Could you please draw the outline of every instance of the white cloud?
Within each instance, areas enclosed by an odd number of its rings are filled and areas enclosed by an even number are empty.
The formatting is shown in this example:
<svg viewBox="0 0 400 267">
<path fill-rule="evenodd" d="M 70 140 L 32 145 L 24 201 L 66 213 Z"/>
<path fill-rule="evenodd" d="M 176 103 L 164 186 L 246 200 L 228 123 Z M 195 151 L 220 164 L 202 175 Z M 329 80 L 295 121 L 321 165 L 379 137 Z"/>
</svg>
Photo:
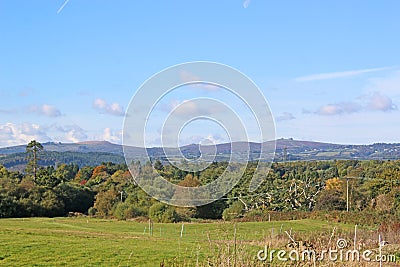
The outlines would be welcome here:
<svg viewBox="0 0 400 267">
<path fill-rule="evenodd" d="M 106 101 L 102 99 L 96 99 L 93 104 L 94 106 L 95 107 L 101 109 L 106 109 L 108 105 Z"/>
<path fill-rule="evenodd" d="M 105 128 L 103 132 L 103 134 L 102 139 L 106 141 L 113 142 L 115 142 L 120 143 L 122 134 L 121 132 L 116 133 L 114 132 L 109 128 Z"/>
<path fill-rule="evenodd" d="M 40 106 L 32 106 L 28 109 L 29 111 L 37 114 L 46 116 L 51 117 L 58 117 L 62 115 L 60 111 L 57 107 L 51 105 L 45 104 L 44 104 Z"/>
<path fill-rule="evenodd" d="M 291 113 L 287 112 L 283 112 L 282 114 L 276 117 L 276 120 L 279 121 L 291 120 L 295 119 L 294 115 Z"/>
<path fill-rule="evenodd" d="M 10 146 L 27 144 L 32 140 L 36 140 L 40 142 L 47 142 L 51 141 L 67 143 L 75 143 L 90 140 L 104 140 L 120 144 L 122 139 L 122 131 L 113 130 L 110 128 L 106 128 L 97 132 L 95 132 L 89 135 L 87 131 L 76 124 L 66 125 L 59 125 L 55 124 L 51 125 L 44 125 L 25 123 L 17 124 L 9 122 L 0 126 L 0 147 L 5 147 Z"/>
<path fill-rule="evenodd" d="M 391 69 L 391 67 L 384 67 L 382 68 L 373 68 L 369 69 L 355 70 L 339 72 L 324 73 L 308 75 L 295 78 L 295 81 L 302 82 L 331 79 L 345 77 L 357 76 L 365 73 L 376 72 Z"/>
<path fill-rule="evenodd" d="M 68 125 L 64 126 L 56 127 L 56 130 L 62 132 L 63 134 L 62 141 L 72 142 L 74 143 L 87 140 L 88 137 L 86 133 L 82 128 L 77 125 Z"/>
<path fill-rule="evenodd" d="M 360 111 L 363 107 L 359 104 L 354 102 L 344 102 L 342 103 L 334 104 L 330 104 L 322 106 L 316 113 L 320 115 L 334 115 L 346 113 L 349 114 Z"/>
<path fill-rule="evenodd" d="M 50 141 L 51 139 L 46 133 L 46 129 L 38 124 L 30 124 L 26 123 L 20 124 L 16 124 L 9 122 L 0 126 L 0 147 L 24 144 L 28 143 L 32 140 L 36 140 L 42 142 Z"/>
<path fill-rule="evenodd" d="M 392 99 L 387 96 L 381 94 L 377 92 L 375 92 L 370 98 L 367 106 L 369 110 L 383 111 L 387 111 L 396 110 L 397 108 L 398 107 L 394 104 L 393 103 Z"/>
<path fill-rule="evenodd" d="M 229 142 L 229 139 L 224 138 L 224 137 L 219 134 L 215 134 L 208 133 L 210 134 L 202 135 L 191 135 L 185 136 L 180 138 L 178 146 L 183 146 L 193 144 L 199 144 L 204 146 L 225 143 Z"/>
<path fill-rule="evenodd" d="M 317 114 L 322 115 L 335 115 L 343 113 L 343 111 L 340 107 L 340 105 L 336 104 L 327 104 L 329 105 L 325 105 L 318 109 L 318 111 L 316 111 Z"/>
<path fill-rule="evenodd" d="M 124 116 L 125 114 L 125 112 L 123 108 L 120 104 L 116 103 L 108 104 L 105 100 L 98 98 L 94 100 L 93 107 L 102 113 L 105 113 L 110 115 L 119 116 Z"/>
</svg>

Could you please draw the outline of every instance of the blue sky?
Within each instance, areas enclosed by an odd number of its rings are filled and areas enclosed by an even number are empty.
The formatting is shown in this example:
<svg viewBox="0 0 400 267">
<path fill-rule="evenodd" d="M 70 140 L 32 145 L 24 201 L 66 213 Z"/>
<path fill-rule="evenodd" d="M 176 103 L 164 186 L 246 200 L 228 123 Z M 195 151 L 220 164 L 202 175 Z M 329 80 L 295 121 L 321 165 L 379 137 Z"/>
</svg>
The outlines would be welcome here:
<svg viewBox="0 0 400 267">
<path fill-rule="evenodd" d="M 276 137 L 343 143 L 364 144 L 378 142 L 400 142 L 400 66 L 399 1 L 268 1 L 264 0 L 174 1 L 111 1 L 55 0 L 51 1 L 3 0 L 0 4 L 0 146 L 24 144 L 33 139 L 41 141 L 73 142 L 93 140 L 106 140 L 120 144 L 124 114 L 135 91 L 151 76 L 167 67 L 188 61 L 210 61 L 223 63 L 242 71 L 258 85 L 268 101 L 276 123 Z M 222 130 L 208 123 L 207 127 L 195 125 L 183 131 L 182 143 L 197 142 L 206 137 L 218 142 L 226 141 Z M 192 96 L 185 94 L 169 96 L 170 104 L 181 103 Z M 213 96 L 210 90 L 206 96 Z"/>
</svg>

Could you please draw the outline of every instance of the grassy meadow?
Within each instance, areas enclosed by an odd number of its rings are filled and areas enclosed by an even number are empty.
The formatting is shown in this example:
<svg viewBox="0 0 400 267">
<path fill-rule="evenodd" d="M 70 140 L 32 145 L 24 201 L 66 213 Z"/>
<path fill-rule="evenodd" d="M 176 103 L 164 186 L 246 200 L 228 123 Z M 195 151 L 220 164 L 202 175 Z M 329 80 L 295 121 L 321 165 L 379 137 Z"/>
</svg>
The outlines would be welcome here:
<svg viewBox="0 0 400 267">
<path fill-rule="evenodd" d="M 236 266 L 268 266 L 267 263 L 259 261 L 256 256 L 258 251 L 266 245 L 277 248 L 284 248 L 289 241 L 286 231 L 296 240 L 308 240 L 316 246 L 326 246 L 332 234 L 336 237 L 343 236 L 350 238 L 353 234 L 354 226 L 313 220 L 258 222 L 236 222 L 236 243 L 235 239 L 235 223 L 220 222 L 204 223 L 185 223 L 182 230 L 182 224 L 153 224 L 152 235 L 149 231 L 149 224 L 130 221 L 120 221 L 78 217 L 76 218 L 44 218 L 0 219 L 0 266 L 7 266 L 234 266 L 236 261 Z M 360 239 L 363 234 L 374 233 L 374 229 L 359 229 Z M 371 246 L 376 246 L 371 239 Z"/>
</svg>

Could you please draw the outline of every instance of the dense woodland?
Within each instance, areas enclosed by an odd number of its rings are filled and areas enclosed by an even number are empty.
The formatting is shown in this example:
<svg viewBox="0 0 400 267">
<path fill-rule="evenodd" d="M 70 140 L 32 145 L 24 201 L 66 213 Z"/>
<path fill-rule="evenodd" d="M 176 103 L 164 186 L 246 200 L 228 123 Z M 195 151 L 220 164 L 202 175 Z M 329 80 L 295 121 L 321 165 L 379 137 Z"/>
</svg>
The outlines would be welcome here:
<svg viewBox="0 0 400 267">
<path fill-rule="evenodd" d="M 359 214 L 359 218 L 379 223 L 379 218 L 400 218 L 400 161 L 380 161 L 376 160 L 364 161 L 351 160 L 341 161 L 300 161 L 273 163 L 270 168 L 256 174 L 263 182 L 255 192 L 249 192 L 248 187 L 257 166 L 256 162 L 236 168 L 245 168 L 244 176 L 234 188 L 222 199 L 201 207 L 183 208 L 168 206 L 153 199 L 137 186 L 126 164 L 105 163 L 95 166 L 80 167 L 75 164 L 64 164 L 45 166 L 40 165 L 40 144 L 36 143 L 27 150 L 28 163 L 24 172 L 11 171 L 0 165 L 0 217 L 65 216 L 71 213 L 80 213 L 92 216 L 121 219 L 149 218 L 156 222 L 168 222 L 187 221 L 199 219 L 247 219 L 251 220 L 258 219 L 283 218 L 290 217 L 289 219 L 307 216 L 325 216 L 325 218 L 349 220 L 355 216 L 345 214 Z M 228 166 L 228 162 L 215 162 L 203 171 L 194 173 L 181 170 L 171 165 L 164 165 L 159 161 L 142 163 L 138 162 L 132 164 L 137 176 L 153 175 L 157 172 L 166 179 L 181 186 L 194 187 L 209 183 L 223 173 Z"/>
<path fill-rule="evenodd" d="M 42 166 L 56 166 L 63 163 L 71 164 L 72 163 L 82 167 L 87 166 L 94 166 L 99 165 L 103 162 L 108 162 L 121 163 L 125 161 L 123 156 L 118 154 L 109 153 L 103 152 L 88 152 L 84 153 L 80 152 L 64 151 L 65 152 L 49 151 L 45 150 L 40 153 L 40 158 L 38 164 Z M 11 170 L 16 170 L 23 171 L 24 167 L 27 163 L 27 157 L 26 153 L 14 153 L 0 157 L 0 164 L 7 168 Z"/>
</svg>

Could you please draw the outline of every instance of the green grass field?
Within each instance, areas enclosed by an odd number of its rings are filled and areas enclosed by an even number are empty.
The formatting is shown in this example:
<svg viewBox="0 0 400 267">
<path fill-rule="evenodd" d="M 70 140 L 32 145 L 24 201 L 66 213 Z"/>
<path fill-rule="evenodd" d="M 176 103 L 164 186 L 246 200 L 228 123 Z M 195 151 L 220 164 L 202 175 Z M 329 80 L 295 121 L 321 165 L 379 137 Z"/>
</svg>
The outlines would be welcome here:
<svg viewBox="0 0 400 267">
<path fill-rule="evenodd" d="M 83 218 L 46 218 L 0 219 L 0 266 L 159 266 L 163 261 L 165 266 L 208 266 L 208 261 L 216 262 L 216 257 L 225 257 L 227 261 L 250 262 L 256 261 L 256 254 L 272 236 L 280 235 L 285 243 L 287 238 L 283 231 L 291 231 L 294 237 L 302 238 L 313 235 L 317 236 L 321 234 L 329 235 L 334 225 L 326 222 L 310 220 L 276 222 L 258 222 L 236 223 L 236 251 L 235 249 L 234 232 L 235 224 L 222 222 L 204 223 L 184 223 L 182 238 L 181 236 L 182 224 L 154 224 L 152 237 L 149 233 L 148 223 L 141 223 L 129 221 L 106 220 L 81 217 Z M 353 226 L 340 224 L 335 224 L 338 230 L 350 232 Z"/>
</svg>

